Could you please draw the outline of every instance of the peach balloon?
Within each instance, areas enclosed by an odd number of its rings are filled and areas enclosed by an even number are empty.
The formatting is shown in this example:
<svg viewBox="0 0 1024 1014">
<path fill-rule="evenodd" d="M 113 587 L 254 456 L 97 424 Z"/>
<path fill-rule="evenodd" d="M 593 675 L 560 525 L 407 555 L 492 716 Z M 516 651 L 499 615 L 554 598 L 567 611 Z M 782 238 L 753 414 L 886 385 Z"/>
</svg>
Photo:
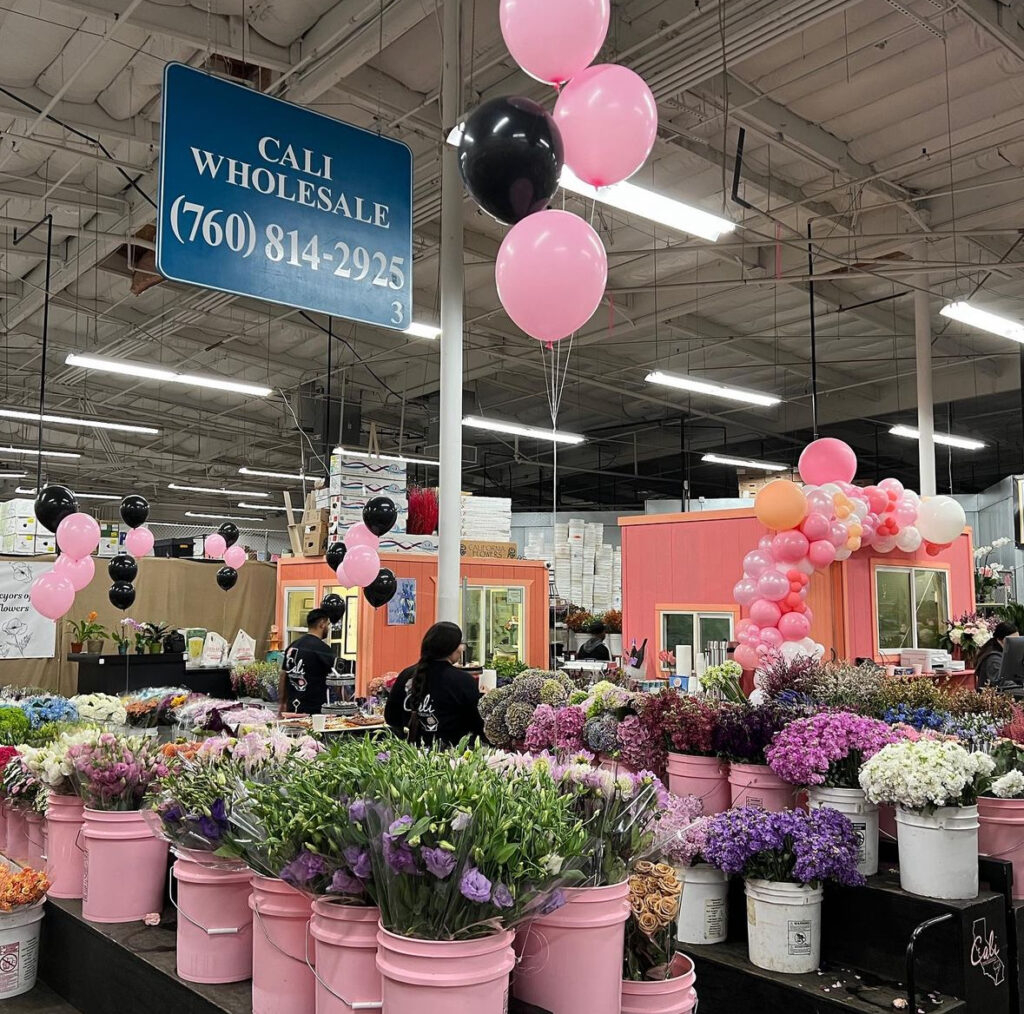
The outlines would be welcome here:
<svg viewBox="0 0 1024 1014">
<path fill-rule="evenodd" d="M 760 490 L 755 499 L 754 511 L 759 521 L 767 527 L 779 531 L 795 528 L 803 521 L 807 513 L 807 500 L 801 488 L 790 480 L 780 479 L 769 483 Z"/>
</svg>

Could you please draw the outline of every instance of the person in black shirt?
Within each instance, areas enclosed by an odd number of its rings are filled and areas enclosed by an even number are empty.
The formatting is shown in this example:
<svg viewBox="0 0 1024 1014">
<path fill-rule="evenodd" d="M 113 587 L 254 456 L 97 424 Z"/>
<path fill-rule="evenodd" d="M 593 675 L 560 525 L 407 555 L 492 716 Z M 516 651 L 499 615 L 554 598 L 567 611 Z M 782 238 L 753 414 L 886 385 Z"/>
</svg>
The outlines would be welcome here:
<svg viewBox="0 0 1024 1014">
<path fill-rule="evenodd" d="M 401 672 L 389 694 L 385 711 L 385 719 L 396 735 L 410 742 L 429 746 L 435 743 L 452 746 L 467 736 L 483 737 L 483 723 L 478 708 L 480 694 L 477 682 L 472 676 L 453 665 L 461 656 L 464 647 L 461 627 L 451 622 L 440 622 L 433 625 L 423 637 L 419 662 Z"/>
<path fill-rule="evenodd" d="M 327 675 L 334 669 L 336 657 L 325 641 L 329 634 L 331 624 L 326 612 L 320 609 L 314 609 L 307 614 L 308 632 L 291 643 L 284 653 L 279 685 L 279 715 L 287 713 L 320 714 L 326 700 Z"/>
<path fill-rule="evenodd" d="M 576 656 L 578 660 L 611 661 L 610 651 L 605 643 L 605 627 L 601 621 L 593 622 L 590 629 L 591 637 L 578 649 Z"/>
</svg>

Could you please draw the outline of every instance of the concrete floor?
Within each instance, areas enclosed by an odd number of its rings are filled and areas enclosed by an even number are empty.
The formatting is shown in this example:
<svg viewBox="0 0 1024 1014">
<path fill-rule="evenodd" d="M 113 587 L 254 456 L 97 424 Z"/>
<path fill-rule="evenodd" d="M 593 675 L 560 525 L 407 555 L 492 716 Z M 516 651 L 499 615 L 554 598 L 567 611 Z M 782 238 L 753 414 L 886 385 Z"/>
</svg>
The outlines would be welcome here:
<svg viewBox="0 0 1024 1014">
<path fill-rule="evenodd" d="M 67 1004 L 57 994 L 41 983 L 37 983 L 36 987 L 29 993 L 3 1001 L 2 1006 L 5 1014 L 78 1014 L 77 1009 Z"/>
</svg>

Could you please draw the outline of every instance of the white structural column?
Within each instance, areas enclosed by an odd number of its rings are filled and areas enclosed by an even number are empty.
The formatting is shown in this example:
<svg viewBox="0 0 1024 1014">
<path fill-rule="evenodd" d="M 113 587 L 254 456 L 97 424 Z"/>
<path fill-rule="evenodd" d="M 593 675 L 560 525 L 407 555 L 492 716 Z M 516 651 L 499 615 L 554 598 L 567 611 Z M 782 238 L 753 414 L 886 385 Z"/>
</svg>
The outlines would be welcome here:
<svg viewBox="0 0 1024 1014">
<path fill-rule="evenodd" d="M 920 494 L 924 496 L 936 496 L 936 473 L 934 443 L 934 416 L 932 374 L 932 337 L 928 283 L 928 275 L 916 276 L 914 296 L 915 342 L 916 354 L 916 385 L 919 443 Z M 926 256 L 926 244 L 922 242 L 917 248 L 917 258 L 923 262 Z"/>
<path fill-rule="evenodd" d="M 459 600 L 462 449 L 463 324 L 464 275 L 463 246 L 463 195 L 455 148 L 445 143 L 445 137 L 461 115 L 461 0 L 445 0 L 443 22 L 440 144 L 442 151 L 440 263 L 440 405 L 439 536 L 437 620 L 460 622 Z"/>
</svg>

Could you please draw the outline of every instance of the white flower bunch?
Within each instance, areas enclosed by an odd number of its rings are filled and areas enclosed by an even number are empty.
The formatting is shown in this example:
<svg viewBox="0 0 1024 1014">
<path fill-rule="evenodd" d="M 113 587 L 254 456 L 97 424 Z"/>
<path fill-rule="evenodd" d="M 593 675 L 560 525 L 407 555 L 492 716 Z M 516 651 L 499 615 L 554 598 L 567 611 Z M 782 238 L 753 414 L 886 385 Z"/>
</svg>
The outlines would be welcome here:
<svg viewBox="0 0 1024 1014">
<path fill-rule="evenodd" d="M 983 627 L 979 627 L 974 635 L 974 642 L 976 647 L 981 648 L 991 639 L 991 632 Z"/>
<path fill-rule="evenodd" d="M 992 551 L 995 545 L 989 545 L 987 546 L 983 546 L 977 547 L 974 551 L 974 555 L 975 559 L 980 559 Z"/>
<path fill-rule="evenodd" d="M 993 549 L 997 549 L 1009 544 L 1012 540 L 1008 537 L 1001 537 L 993 541 L 992 546 Z"/>
<path fill-rule="evenodd" d="M 938 807 L 973 805 L 976 801 L 979 779 L 994 772 L 995 762 L 989 754 L 968 751 L 957 742 L 943 740 L 921 739 L 915 742 L 903 741 L 886 746 L 861 767 L 859 778 L 861 786 L 869 802 L 895 805 L 905 810 L 929 812 Z"/>
<path fill-rule="evenodd" d="M 998 798 L 1012 799 L 1024 796 L 1024 773 L 1016 769 L 1012 769 L 1008 772 L 994 781 L 991 786 L 991 794 Z"/>
<path fill-rule="evenodd" d="M 79 695 L 71 699 L 78 711 L 79 717 L 85 721 L 108 722 L 116 724 L 125 724 L 127 720 L 124 704 L 120 698 L 102 693 L 92 693 L 94 694 Z"/>
<path fill-rule="evenodd" d="M 59 794 L 73 794 L 75 790 L 70 780 L 74 767 L 68 755 L 69 748 L 77 745 L 97 742 L 102 731 L 97 729 L 86 729 L 62 734 L 55 740 L 47 745 L 35 748 L 26 746 L 20 747 L 20 755 L 25 765 L 43 787 Z"/>
</svg>

